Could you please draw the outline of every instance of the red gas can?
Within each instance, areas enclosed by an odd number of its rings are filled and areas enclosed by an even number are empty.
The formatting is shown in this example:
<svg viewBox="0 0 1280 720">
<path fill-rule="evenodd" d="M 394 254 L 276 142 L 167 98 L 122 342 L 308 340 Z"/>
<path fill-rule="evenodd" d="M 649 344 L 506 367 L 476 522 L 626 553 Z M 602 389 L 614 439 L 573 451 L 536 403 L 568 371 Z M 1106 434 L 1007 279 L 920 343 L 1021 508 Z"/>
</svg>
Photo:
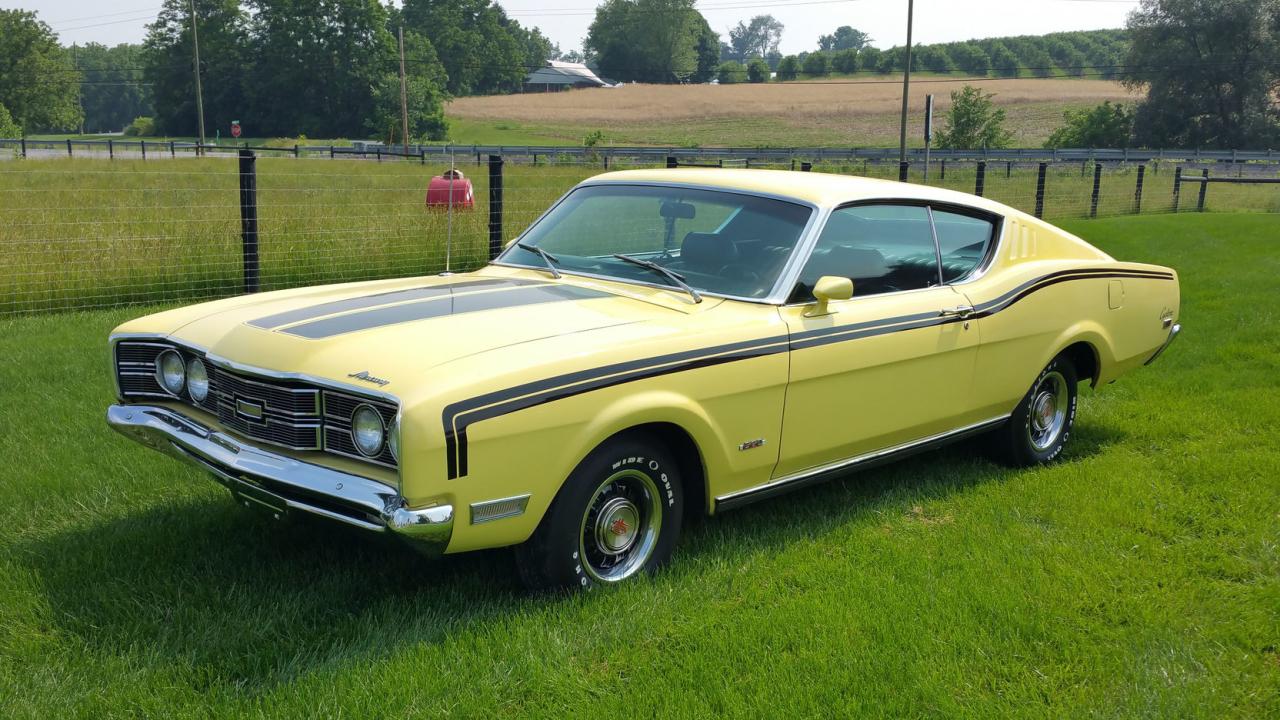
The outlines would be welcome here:
<svg viewBox="0 0 1280 720">
<path fill-rule="evenodd" d="M 433 177 L 430 181 L 426 196 L 426 207 L 438 209 L 450 207 L 471 209 L 474 204 L 474 195 L 471 181 L 465 178 L 462 172 L 455 169 L 447 171 L 441 175 Z M 450 199 L 452 189 L 452 203 Z"/>
</svg>

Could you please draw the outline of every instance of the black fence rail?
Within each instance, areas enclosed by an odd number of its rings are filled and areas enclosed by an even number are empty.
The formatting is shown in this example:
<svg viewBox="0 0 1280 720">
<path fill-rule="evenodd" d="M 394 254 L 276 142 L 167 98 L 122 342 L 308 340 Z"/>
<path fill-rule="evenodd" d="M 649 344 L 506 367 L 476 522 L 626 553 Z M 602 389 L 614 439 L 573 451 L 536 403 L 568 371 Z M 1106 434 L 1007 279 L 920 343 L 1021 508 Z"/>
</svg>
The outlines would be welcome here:
<svg viewBox="0 0 1280 720">
<path fill-rule="evenodd" d="M 470 156 L 388 153 L 379 164 L 348 153 L 305 163 L 281 148 L 222 148 L 200 158 L 180 157 L 158 164 L 148 140 L 146 162 L 111 145 L 114 161 L 0 162 L 0 315 L 145 303 L 191 301 L 299 286 L 469 270 L 484 264 L 574 185 L 603 171 L 634 168 L 741 167 L 847 174 L 920 183 L 987 197 L 1049 220 L 1188 211 L 1280 211 L 1280 166 L 1260 162 L 1052 160 L 947 157 L 901 163 L 894 157 L 799 158 L 781 155 L 768 159 L 685 153 L 636 157 L 521 153 Z M 432 180 L 453 175 L 470 190 L 463 202 L 431 205 L 427 198 Z"/>
</svg>

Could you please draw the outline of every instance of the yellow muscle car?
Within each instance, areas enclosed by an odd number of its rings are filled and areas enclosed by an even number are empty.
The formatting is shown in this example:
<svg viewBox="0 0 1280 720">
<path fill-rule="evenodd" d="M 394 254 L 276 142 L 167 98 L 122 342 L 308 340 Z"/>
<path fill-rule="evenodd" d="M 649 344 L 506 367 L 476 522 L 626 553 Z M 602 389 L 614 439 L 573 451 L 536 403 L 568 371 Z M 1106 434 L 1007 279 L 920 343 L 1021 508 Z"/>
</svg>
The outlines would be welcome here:
<svg viewBox="0 0 1280 720">
<path fill-rule="evenodd" d="M 682 169 L 615 172 L 591 178 L 571 190 L 491 263 L 477 272 L 296 289 L 227 299 L 149 315 L 118 327 L 109 338 L 120 398 L 107 417 L 117 431 L 211 472 L 241 503 L 279 515 L 300 511 L 377 532 L 391 532 L 432 553 L 516 545 L 521 575 L 534 587 L 582 587 L 617 582 L 668 560 L 686 516 L 723 511 L 892 458 L 983 432 L 999 457 L 1019 466 L 1053 461 L 1073 431 L 1078 383 L 1100 386 L 1156 358 L 1180 331 L 1178 277 L 1170 268 L 1117 261 L 1073 235 L 991 200 L 929 187 L 826 174 L 746 170 Z"/>
</svg>

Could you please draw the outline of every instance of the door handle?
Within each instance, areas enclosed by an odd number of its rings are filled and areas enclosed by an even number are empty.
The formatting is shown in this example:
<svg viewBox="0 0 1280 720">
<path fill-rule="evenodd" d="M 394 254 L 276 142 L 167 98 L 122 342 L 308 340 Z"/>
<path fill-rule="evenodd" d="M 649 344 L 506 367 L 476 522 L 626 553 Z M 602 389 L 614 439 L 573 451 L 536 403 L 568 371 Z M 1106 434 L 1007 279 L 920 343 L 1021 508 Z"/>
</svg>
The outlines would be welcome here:
<svg viewBox="0 0 1280 720">
<path fill-rule="evenodd" d="M 941 309 L 938 315 L 946 317 L 953 316 L 961 318 L 966 318 L 974 312 L 974 307 L 970 305 L 962 305 L 954 307 Z"/>
</svg>

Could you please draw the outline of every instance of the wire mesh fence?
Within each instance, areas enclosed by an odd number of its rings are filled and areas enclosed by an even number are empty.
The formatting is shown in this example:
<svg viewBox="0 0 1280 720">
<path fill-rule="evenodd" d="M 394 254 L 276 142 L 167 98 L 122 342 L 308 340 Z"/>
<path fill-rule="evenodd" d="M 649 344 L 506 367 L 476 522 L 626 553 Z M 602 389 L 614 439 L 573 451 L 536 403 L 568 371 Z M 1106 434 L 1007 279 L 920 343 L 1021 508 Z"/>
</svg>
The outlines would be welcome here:
<svg viewBox="0 0 1280 720">
<path fill-rule="evenodd" d="M 243 292 L 474 269 L 488 261 L 492 250 L 520 234 L 554 201 L 580 181 L 607 170 L 687 164 L 758 168 L 798 169 L 898 180 L 898 162 L 867 159 L 754 159 L 749 156 L 698 159 L 547 152 L 502 156 L 496 170 L 501 191 L 490 196 L 491 157 L 480 154 L 380 158 L 381 162 L 350 158 L 257 157 L 254 162 L 256 228 L 251 269 L 242 187 L 243 169 L 235 157 L 169 158 L 164 164 L 122 157 L 110 162 L 88 158 L 0 163 L 0 316 L 30 312 L 108 307 L 125 304 L 213 299 Z M 982 195 L 1049 219 L 1179 211 L 1280 211 L 1280 165 L 1265 163 L 1112 162 L 1108 163 L 950 160 L 924 163 L 914 163 L 906 169 L 908 180 Z M 429 206 L 426 201 L 429 183 L 453 167 L 471 184 L 473 201 Z M 1219 182 L 1233 179 L 1256 182 L 1245 184 Z M 1207 170 L 1214 181 L 1201 182 Z"/>
</svg>

